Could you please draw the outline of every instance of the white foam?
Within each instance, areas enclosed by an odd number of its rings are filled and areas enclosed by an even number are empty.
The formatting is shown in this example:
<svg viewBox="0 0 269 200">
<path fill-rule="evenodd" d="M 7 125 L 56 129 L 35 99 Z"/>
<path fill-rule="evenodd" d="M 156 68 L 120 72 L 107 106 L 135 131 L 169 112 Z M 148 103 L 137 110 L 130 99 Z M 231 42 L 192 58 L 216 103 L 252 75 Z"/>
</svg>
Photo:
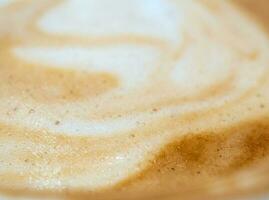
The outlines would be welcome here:
<svg viewBox="0 0 269 200">
<path fill-rule="evenodd" d="M 180 26 L 184 20 L 184 9 L 180 10 L 167 1 L 163 0 L 131 0 L 127 1 L 123 0 L 117 0 L 113 1 L 101 0 L 97 1 L 93 0 L 68 0 L 56 8 L 52 9 L 50 12 L 46 13 L 39 23 L 40 29 L 49 33 L 58 34 L 65 34 L 91 37 L 95 37 L 127 34 L 143 36 L 150 36 L 165 39 L 172 42 L 177 43 L 181 40 Z"/>
<path fill-rule="evenodd" d="M 221 45 L 217 46 L 207 41 L 202 44 L 196 45 L 189 48 L 182 58 L 177 61 L 174 68 L 171 73 L 171 79 L 180 87 L 184 87 L 186 92 L 196 92 L 202 89 L 207 87 L 212 86 L 217 83 L 221 80 L 223 80 L 229 76 L 229 72 L 233 70 L 234 64 L 234 57 L 230 51 L 224 50 Z M 204 47 L 205 44 L 208 47 Z"/>
<path fill-rule="evenodd" d="M 123 132 L 134 130 L 144 124 L 149 124 L 153 121 L 161 117 L 167 117 L 173 115 L 183 115 L 190 112 L 198 112 L 208 108 L 218 107 L 233 99 L 238 97 L 239 94 L 232 95 L 219 98 L 217 103 L 215 98 L 202 102 L 187 103 L 174 106 L 168 106 L 153 114 L 151 111 L 139 113 L 139 112 L 130 113 L 129 115 L 125 115 L 121 117 L 109 117 L 101 120 L 89 119 L 85 120 L 80 117 L 86 114 L 83 111 L 87 112 L 83 103 L 65 104 L 60 107 L 40 106 L 36 108 L 34 113 L 29 114 L 29 110 L 33 104 L 28 104 L 25 102 L 16 102 L 8 97 L 5 101 L 3 98 L 0 102 L 0 106 L 4 108 L 0 114 L 0 120 L 6 123 L 15 125 L 18 124 L 38 130 L 45 130 L 54 133 L 64 133 L 65 135 L 80 136 L 90 136 L 99 137 L 117 135 Z M 14 105 L 20 108 L 15 115 L 10 112 L 10 117 L 6 117 L 6 115 Z M 61 110 L 69 109 L 69 113 L 63 117 Z M 60 124 L 55 125 L 55 120 L 60 120 Z M 9 106 L 3 106 L 10 104 L 6 102 L 14 102 Z M 115 102 L 111 102 L 111 106 L 113 106 Z"/>
<path fill-rule="evenodd" d="M 172 93 L 160 90 L 160 96 L 151 93 L 141 96 L 140 90 L 134 90 L 138 86 L 145 87 L 145 82 L 150 81 L 151 72 L 155 71 L 158 63 L 169 52 L 162 52 L 147 45 L 126 44 L 122 45 L 82 46 L 72 46 L 64 45 L 60 47 L 52 46 L 23 46 L 14 47 L 13 51 L 19 58 L 35 64 L 37 68 L 49 66 L 67 69 L 84 70 L 90 72 L 106 72 L 116 75 L 121 81 L 121 87 L 129 90 L 114 89 L 111 93 L 73 103 L 46 105 L 32 100 L 26 101 L 17 96 L 7 96 L 2 98 L 0 102 L 0 121 L 4 123 L 22 126 L 32 129 L 38 129 L 40 134 L 45 133 L 57 133 L 74 136 L 104 137 L 124 133 L 138 127 L 137 121 L 150 124 L 159 119 L 174 115 L 179 116 L 195 111 L 198 115 L 201 111 L 214 109 L 237 98 L 257 81 L 266 66 L 268 54 L 261 54 L 257 61 L 244 61 L 230 49 L 230 44 L 223 46 L 222 40 L 218 38 L 217 45 L 206 41 L 206 36 L 189 28 L 195 42 L 191 44 L 193 49 L 188 48 L 183 57 L 173 63 L 173 67 L 166 81 L 172 81 L 176 84 L 175 97 L 181 97 L 188 93 L 198 94 L 201 89 L 210 86 L 214 87 L 219 81 L 226 77 L 233 68 L 238 67 L 241 74 L 236 74 L 235 81 L 229 94 L 199 101 L 182 103 L 174 106 L 168 106 L 153 113 L 149 111 L 136 112 L 135 108 L 149 105 L 148 99 L 142 99 L 149 94 L 156 102 L 160 100 L 170 100 Z M 186 11 L 197 17 L 196 9 L 192 8 L 195 1 L 179 1 L 181 6 L 173 6 L 172 1 L 158 0 L 116 0 L 112 1 L 104 0 L 70 0 L 64 2 L 44 15 L 39 22 L 39 28 L 49 34 L 71 35 L 84 38 L 128 35 L 145 36 L 160 39 L 170 44 L 177 45 L 181 42 L 185 23 L 191 27 L 197 25 L 197 29 L 203 29 L 204 24 L 199 24 L 200 20 L 189 22 L 184 11 L 184 2 L 190 6 Z M 109 157 L 103 157 L 87 166 L 85 172 L 77 176 L 72 174 L 68 177 L 60 178 L 56 175 L 61 171 L 61 167 L 70 167 L 58 161 L 59 165 L 54 165 L 39 161 L 37 166 L 29 168 L 28 164 L 8 166 L 0 165 L 0 172 L 10 171 L 22 173 L 30 171 L 34 175 L 33 179 L 29 178 L 29 188 L 54 188 L 59 189 L 63 188 L 92 190 L 113 185 L 141 170 L 141 164 L 146 163 L 149 155 L 153 155 L 166 143 L 170 141 L 166 138 L 175 136 L 174 133 L 185 134 L 198 128 L 224 124 L 220 119 L 224 116 L 213 116 L 213 119 L 208 120 L 205 115 L 201 121 L 184 123 L 177 119 L 171 122 L 176 123 L 173 129 L 161 130 L 148 135 L 143 141 L 131 144 Z M 44 146 L 33 144 L 25 144 L 11 145 L 16 142 L 12 140 L 10 143 L 4 142 L 0 150 L 6 162 L 17 156 L 12 154 L 27 149 L 35 156 L 40 152 L 44 152 Z M 255 48 L 246 40 L 242 43 L 251 51 L 263 45 L 267 47 L 259 51 L 268 52 L 266 39 L 257 31 L 250 31 Z M 116 114 L 120 106 L 124 107 L 133 106 L 134 110 L 122 115 L 115 117 L 107 115 L 97 119 L 91 117 L 99 111 L 106 114 L 106 107 Z M 226 112 L 241 119 L 249 117 L 243 114 L 238 117 L 237 111 L 228 108 Z M 210 28 L 215 29 L 217 34 L 223 31 L 215 24 L 209 24 Z M 237 20 L 232 26 L 241 25 L 238 14 L 230 17 Z M 113 94 L 121 96 L 123 104 L 119 106 L 118 98 L 113 98 Z M 94 103 L 99 101 L 102 108 L 93 110 Z M 213 17 L 220 26 L 225 24 Z M 159 73 L 160 78 L 166 78 L 166 74 Z M 36 108 L 34 113 L 28 113 L 32 107 Z M 90 155 L 84 159 L 95 160 Z M 235 40 L 240 40 L 241 36 L 236 35 Z M 255 29 L 246 22 L 249 29 Z M 56 125 L 55 120 L 60 120 L 60 124 Z M 62 114 L 67 110 L 71 111 L 67 114 Z M 228 37 L 232 35 L 229 28 Z M 230 121 L 235 120 L 229 115 Z M 204 43 L 198 44 L 201 39 Z M 242 27 L 242 31 L 248 28 Z M 227 52 L 221 50 L 227 48 Z M 18 109 L 14 111 L 15 105 Z M 166 65 L 161 67 L 171 67 Z"/>
<path fill-rule="evenodd" d="M 228 76 L 230 71 L 240 65 L 240 73 L 236 73 L 235 82 L 229 94 L 217 99 L 206 99 L 206 102 L 194 102 L 168 107 L 154 114 L 146 112 L 142 113 L 130 113 L 119 118 L 107 118 L 100 120 L 82 117 L 86 115 L 84 109 L 93 113 L 99 111 L 87 109 L 92 106 L 93 101 L 100 101 L 104 105 L 109 104 L 117 114 L 117 101 L 109 94 L 96 99 L 91 99 L 87 102 L 81 102 L 73 105 L 67 104 L 56 107 L 50 106 L 39 109 L 34 114 L 28 115 L 29 107 L 33 106 L 32 102 L 28 104 L 24 102 L 25 110 L 21 109 L 14 116 L 6 118 L 5 114 L 0 115 L 1 120 L 11 124 L 18 123 L 36 129 L 44 129 L 56 133 L 71 135 L 106 136 L 137 128 L 136 121 L 149 122 L 161 116 L 167 116 L 171 114 L 182 114 L 224 104 L 225 100 L 230 100 L 241 94 L 235 91 L 244 91 L 253 84 L 259 78 L 265 67 L 263 59 L 247 65 L 234 51 L 232 47 L 226 46 L 221 39 L 213 42 L 212 38 L 206 38 L 202 32 L 194 32 L 201 29 L 199 21 L 192 21 L 198 24 L 196 29 L 190 29 L 198 39 L 188 47 L 183 56 L 175 62 L 167 81 L 174 81 L 178 87 L 176 95 L 186 96 L 199 94 L 202 89 L 213 87 Z M 65 34 L 75 34 L 86 36 L 93 34 L 122 34 L 126 31 L 130 31 L 135 34 L 139 32 L 156 37 L 168 36 L 166 31 L 172 34 L 182 35 L 184 30 L 178 29 L 186 18 L 181 17 L 188 14 L 182 11 L 184 3 L 180 4 L 182 8 L 170 5 L 169 1 L 157 0 L 139 1 L 128 1 L 119 0 L 111 2 L 107 1 L 94 1 L 70 0 L 53 9 L 41 19 L 40 24 L 41 29 L 50 33 Z M 66 45 L 59 47 L 53 46 L 49 47 L 35 46 L 20 46 L 13 49 L 14 54 L 21 58 L 37 65 L 40 63 L 50 66 L 62 68 L 71 68 L 77 70 L 85 70 L 89 72 L 106 72 L 116 75 L 122 82 L 119 90 L 115 89 L 112 93 L 125 97 L 127 102 L 129 94 L 137 87 L 144 87 L 151 73 L 155 70 L 158 63 L 167 52 L 162 52 L 148 45 L 122 44 L 120 45 L 107 45 L 83 47 Z M 63 117 L 59 113 L 69 107 L 73 108 L 73 111 Z M 137 92 L 133 97 L 138 99 L 139 105 L 144 104 L 144 99 Z M 220 28 L 214 23 L 209 25 L 217 32 Z M 9 103 L 2 100 L 0 105 L 5 109 Z M 188 12 L 194 12 L 193 3 L 190 3 Z M 55 126 L 54 121 L 61 119 L 61 124 Z M 170 99 L 170 96 L 166 96 L 166 91 L 162 91 L 164 98 Z M 167 29 L 161 24 L 168 21 Z M 101 20 L 113 20 L 105 23 Z M 252 50 L 252 45 L 246 44 Z M 125 101 L 123 106 L 129 106 Z M 7 102 L 14 101 L 7 98 Z M 264 44 L 263 39 L 259 43 Z M 173 11 L 179 9 L 178 13 Z M 256 70 L 252 71 L 255 65 Z M 37 103 L 36 107 L 41 106 Z M 171 16 L 173 20 L 169 21 Z M 172 26 L 173 30 L 168 27 Z M 205 21 L 209 21 L 206 17 Z"/>
<path fill-rule="evenodd" d="M 14 49 L 15 54 L 22 59 L 35 63 L 42 63 L 63 68 L 71 68 L 79 70 L 85 70 L 89 72 L 106 72 L 117 76 L 123 83 L 120 85 L 125 88 L 130 88 L 140 86 L 146 79 L 149 74 L 156 66 L 161 56 L 160 52 L 150 47 L 135 45 L 113 45 L 115 46 L 86 48 L 78 47 L 65 47 L 56 48 L 58 47 L 40 48 L 18 47 Z"/>
</svg>

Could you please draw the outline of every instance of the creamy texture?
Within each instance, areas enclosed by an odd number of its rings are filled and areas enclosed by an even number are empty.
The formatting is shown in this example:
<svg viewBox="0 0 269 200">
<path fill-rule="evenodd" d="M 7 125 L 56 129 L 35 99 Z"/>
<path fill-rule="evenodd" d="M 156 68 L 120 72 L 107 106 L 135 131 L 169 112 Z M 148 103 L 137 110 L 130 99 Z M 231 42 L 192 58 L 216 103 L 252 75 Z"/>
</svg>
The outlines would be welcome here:
<svg viewBox="0 0 269 200">
<path fill-rule="evenodd" d="M 103 198 L 105 194 L 117 198 L 130 194 L 134 198 L 143 191 L 148 191 L 147 197 L 154 195 L 165 196 L 176 191 L 185 196 L 185 189 L 198 188 L 205 193 L 226 193 L 251 188 L 263 184 L 265 177 L 246 174 L 253 169 L 262 170 L 268 154 L 269 132 L 269 85 L 268 81 L 269 67 L 269 45 L 268 37 L 255 22 L 243 14 L 229 1 L 159 0 L 121 0 L 109 1 L 103 0 L 29 1 L 19 0 L 17 1 L 0 1 L 0 104 L 0 191 L 6 195 L 16 194 L 31 195 L 56 195 L 60 198 L 89 198 L 92 194 L 96 198 Z"/>
</svg>

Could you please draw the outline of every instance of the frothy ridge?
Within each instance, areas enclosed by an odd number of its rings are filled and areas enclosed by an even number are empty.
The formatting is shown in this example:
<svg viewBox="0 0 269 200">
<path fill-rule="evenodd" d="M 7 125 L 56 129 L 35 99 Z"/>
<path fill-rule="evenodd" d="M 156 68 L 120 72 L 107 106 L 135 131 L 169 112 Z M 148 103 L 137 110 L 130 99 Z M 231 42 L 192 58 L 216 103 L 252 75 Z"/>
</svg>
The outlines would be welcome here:
<svg viewBox="0 0 269 200">
<path fill-rule="evenodd" d="M 6 193 L 15 192 L 30 193 L 63 194 L 87 199 L 89 192 L 99 192 L 121 194 L 122 190 L 129 192 L 144 190 L 150 184 L 149 195 L 153 191 L 165 192 L 175 189 L 176 182 L 171 180 L 171 171 L 177 171 L 176 179 L 186 187 L 205 180 L 209 183 L 214 182 L 215 178 L 252 165 L 255 160 L 262 160 L 268 155 L 266 142 L 259 146 L 242 136 L 256 137 L 256 142 L 263 140 L 267 142 L 269 102 L 269 88 L 268 77 L 269 49 L 268 36 L 249 18 L 245 16 L 231 3 L 221 1 L 139 0 L 119 0 L 111 2 L 103 0 L 60 0 L 56 1 L 0 1 L 0 80 L 0 159 L 0 190 Z M 245 160 L 253 155 L 257 157 L 247 164 L 235 161 L 235 155 L 245 155 L 254 148 L 264 148 L 263 153 L 251 154 Z M 222 146 L 222 159 L 216 159 L 219 155 L 217 149 L 218 145 Z M 159 180 L 168 185 L 167 189 L 162 190 Z M 202 158 L 206 158 L 206 163 L 198 161 Z M 247 142 L 237 142 L 242 138 Z M 209 173 L 213 169 L 215 173 Z"/>
</svg>

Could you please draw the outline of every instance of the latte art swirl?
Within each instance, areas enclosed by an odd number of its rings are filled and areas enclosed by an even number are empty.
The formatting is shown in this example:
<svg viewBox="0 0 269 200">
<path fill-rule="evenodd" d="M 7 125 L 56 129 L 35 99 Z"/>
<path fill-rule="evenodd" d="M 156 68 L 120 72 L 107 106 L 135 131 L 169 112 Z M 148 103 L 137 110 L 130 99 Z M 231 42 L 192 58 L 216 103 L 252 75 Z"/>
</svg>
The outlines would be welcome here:
<svg viewBox="0 0 269 200">
<path fill-rule="evenodd" d="M 231 3 L 226 1 L 134 0 L 116 0 L 112 1 L 100 0 L 79 0 L 5 1 L 1 0 L 0 5 L 0 102 L 0 191 L 4 194 L 22 193 L 26 195 L 58 194 L 62 197 L 87 199 L 91 195 L 134 193 L 146 190 L 165 194 L 169 191 L 178 191 L 177 184 L 182 185 L 182 189 L 190 187 L 196 188 L 201 182 L 207 183 L 204 190 L 217 191 L 214 179 L 223 180 L 219 185 L 225 190 L 226 181 L 235 181 L 235 188 L 245 188 L 244 184 L 236 179 L 240 176 L 244 177 L 244 170 L 251 170 L 255 163 L 264 161 L 269 154 L 269 121 L 268 117 L 269 109 L 268 77 L 269 49 L 268 36 L 253 22 Z M 249 177 L 249 185 L 262 184 L 263 178 L 254 181 Z M 238 171 L 240 175 L 223 179 L 223 175 L 231 175 Z M 167 189 L 163 189 L 163 184 L 167 185 Z"/>
</svg>

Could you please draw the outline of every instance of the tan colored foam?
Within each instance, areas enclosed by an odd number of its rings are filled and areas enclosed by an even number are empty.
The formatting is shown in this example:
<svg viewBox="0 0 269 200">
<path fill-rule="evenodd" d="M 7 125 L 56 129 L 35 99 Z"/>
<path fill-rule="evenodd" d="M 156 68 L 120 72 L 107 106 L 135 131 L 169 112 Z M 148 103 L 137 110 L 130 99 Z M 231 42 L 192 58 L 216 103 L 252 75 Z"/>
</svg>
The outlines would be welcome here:
<svg viewBox="0 0 269 200">
<path fill-rule="evenodd" d="M 206 198 L 252 193 L 269 189 L 267 164 L 269 137 L 269 84 L 268 80 L 269 46 L 267 33 L 260 28 L 255 20 L 228 1 L 190 1 L 192 0 L 124 1 L 118 0 L 111 3 L 107 1 L 31 1 L 17 0 L 0 4 L 0 170 L 0 190 L 2 194 L 14 198 L 22 196 L 74 199 L 133 198 L 146 199 L 187 197 L 196 199 L 202 196 Z"/>
</svg>

